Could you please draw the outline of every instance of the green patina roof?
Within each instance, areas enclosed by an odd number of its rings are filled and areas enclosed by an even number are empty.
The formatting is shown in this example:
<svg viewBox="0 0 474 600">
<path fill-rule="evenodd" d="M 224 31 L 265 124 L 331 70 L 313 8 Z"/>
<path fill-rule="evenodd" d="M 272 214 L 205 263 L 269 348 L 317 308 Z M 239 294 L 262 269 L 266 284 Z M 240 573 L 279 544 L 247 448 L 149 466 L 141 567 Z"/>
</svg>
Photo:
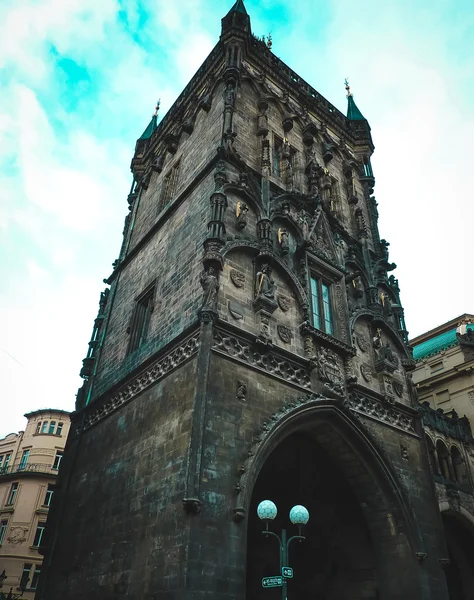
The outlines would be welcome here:
<svg viewBox="0 0 474 600">
<path fill-rule="evenodd" d="M 229 12 L 228 15 L 234 12 L 239 12 L 246 15 L 248 14 L 245 8 L 243 0 L 237 0 Z"/>
<path fill-rule="evenodd" d="M 147 127 L 143 133 L 139 138 L 139 140 L 145 140 L 149 139 L 155 130 L 157 126 L 157 115 L 153 115 L 151 120 Z"/>
<path fill-rule="evenodd" d="M 365 118 L 360 111 L 356 105 L 352 94 L 351 93 L 348 97 L 348 101 L 347 118 L 350 120 L 365 120 Z"/>
<path fill-rule="evenodd" d="M 415 346 L 413 350 L 413 356 L 416 361 L 436 354 L 442 351 L 455 346 L 458 344 L 456 333 L 457 328 L 453 328 L 453 329 L 438 335 Z M 474 330 L 474 324 L 468 324 L 466 329 Z"/>
</svg>

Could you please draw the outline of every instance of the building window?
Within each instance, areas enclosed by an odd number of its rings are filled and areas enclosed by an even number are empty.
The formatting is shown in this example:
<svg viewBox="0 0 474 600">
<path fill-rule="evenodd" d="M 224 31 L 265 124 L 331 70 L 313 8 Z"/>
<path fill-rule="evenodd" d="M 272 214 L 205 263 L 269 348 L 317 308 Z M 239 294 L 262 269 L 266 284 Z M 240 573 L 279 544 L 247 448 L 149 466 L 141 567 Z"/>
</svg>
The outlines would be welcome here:
<svg viewBox="0 0 474 600">
<path fill-rule="evenodd" d="M 11 457 L 11 453 L 9 453 L 5 455 L 5 461 L 4 466 L 5 470 L 6 470 L 9 464 L 10 459 Z"/>
<path fill-rule="evenodd" d="M 130 338 L 128 352 L 130 353 L 136 350 L 145 342 L 147 335 L 151 316 L 154 306 L 155 287 L 154 285 L 144 292 L 136 301 L 135 307 L 130 328 L 129 327 Z"/>
<path fill-rule="evenodd" d="M 333 335 L 333 318 L 332 314 L 330 289 L 329 285 L 319 278 L 311 277 L 311 287 L 312 309 L 313 323 L 314 327 L 331 335 Z"/>
<path fill-rule="evenodd" d="M 36 531 L 33 543 L 34 548 L 35 547 L 39 547 L 41 544 L 42 539 L 45 529 L 46 522 L 39 522 Z"/>
<path fill-rule="evenodd" d="M 32 577 L 30 589 L 35 590 L 36 590 L 38 583 L 39 577 L 41 573 L 41 567 L 37 565 L 36 565 L 34 570 L 33 577 Z"/>
<path fill-rule="evenodd" d="M 27 588 L 30 577 L 32 566 L 32 564 L 24 564 L 24 565 L 20 581 L 20 589 L 24 590 Z"/>
<path fill-rule="evenodd" d="M 55 429 L 56 425 L 56 423 L 55 421 L 51 421 L 50 423 L 49 430 L 49 434 L 54 434 Z"/>
<path fill-rule="evenodd" d="M 17 494 L 19 485 L 18 482 L 14 482 L 16 483 L 12 483 L 8 497 L 8 499 L 6 505 L 13 505 Z"/>
<path fill-rule="evenodd" d="M 56 454 L 53 465 L 52 464 L 52 469 L 58 470 L 60 466 L 61 461 L 63 456 L 63 452 L 61 451 L 57 451 Z"/>
<path fill-rule="evenodd" d="M 56 435 L 61 435 L 63 427 L 63 423 L 59 422 L 56 429 Z"/>
<path fill-rule="evenodd" d="M 54 491 L 54 487 L 52 484 L 48 484 L 48 488 L 47 488 L 43 505 L 49 507 L 51 504 L 52 499 Z"/>
<path fill-rule="evenodd" d="M 177 187 L 178 180 L 179 178 L 180 162 L 178 161 L 171 167 L 164 177 L 163 180 L 161 193 L 158 205 L 158 213 L 160 213 L 163 209 L 170 201 L 174 199 Z"/>
<path fill-rule="evenodd" d="M 48 421 L 44 421 L 43 424 L 42 428 L 41 433 L 46 434 L 48 430 Z"/>
<path fill-rule="evenodd" d="M 371 165 L 370 158 L 366 157 L 364 157 L 363 164 L 364 177 L 373 177 L 373 171 Z"/>
<path fill-rule="evenodd" d="M 30 450 L 25 450 L 23 453 L 19 467 L 20 470 L 24 469 L 26 466 L 28 461 Z"/>
<path fill-rule="evenodd" d="M 42 421 L 38 422 L 36 430 L 36 434 L 39 434 L 41 432 L 41 428 L 42 422 L 40 422 Z"/>
<path fill-rule="evenodd" d="M 2 520 L 0 523 L 0 545 L 2 544 L 5 536 L 8 524 L 8 520 Z"/>
</svg>

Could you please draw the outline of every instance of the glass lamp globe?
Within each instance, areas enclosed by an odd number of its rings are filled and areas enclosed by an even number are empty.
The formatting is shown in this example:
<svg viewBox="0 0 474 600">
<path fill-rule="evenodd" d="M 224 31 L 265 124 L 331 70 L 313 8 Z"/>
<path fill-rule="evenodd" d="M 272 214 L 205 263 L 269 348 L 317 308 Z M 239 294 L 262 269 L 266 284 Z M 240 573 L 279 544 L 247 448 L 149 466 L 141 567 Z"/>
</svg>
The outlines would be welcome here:
<svg viewBox="0 0 474 600">
<path fill-rule="evenodd" d="M 258 516 L 261 520 L 266 521 L 274 520 L 277 515 L 277 509 L 276 504 L 269 500 L 264 500 L 259 503 L 257 508 L 257 512 Z"/>
<path fill-rule="evenodd" d="M 304 525 L 308 522 L 309 518 L 309 512 L 304 506 L 300 505 L 295 505 L 290 511 L 289 516 L 292 523 L 296 525 Z"/>
</svg>

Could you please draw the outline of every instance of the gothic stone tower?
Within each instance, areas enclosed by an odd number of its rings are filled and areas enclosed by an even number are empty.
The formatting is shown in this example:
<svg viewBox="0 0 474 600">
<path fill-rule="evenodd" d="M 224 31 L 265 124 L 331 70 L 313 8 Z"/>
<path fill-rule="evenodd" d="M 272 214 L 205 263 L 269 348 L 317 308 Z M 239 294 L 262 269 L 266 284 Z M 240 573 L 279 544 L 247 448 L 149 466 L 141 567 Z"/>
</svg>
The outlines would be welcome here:
<svg viewBox="0 0 474 600">
<path fill-rule="evenodd" d="M 290 561 L 295 575 L 288 585 L 288 597 L 336 600 L 448 599 L 442 564 L 446 553 L 410 371 L 414 365 L 407 339 L 398 286 L 385 242 L 379 238 L 370 157 L 374 149 L 369 126 L 348 90 L 347 118 L 273 54 L 268 45 L 251 34 L 250 19 L 241 0 L 223 17 L 220 41 L 160 123 L 155 116 L 137 143 L 131 166 L 134 178 L 121 252 L 101 300 L 83 376 L 45 543 L 45 570 L 39 595 L 43 600 L 200 599 L 238 600 L 277 597 L 281 590 L 261 589 L 261 577 L 279 574 L 278 550 L 274 541 L 262 535 L 255 506 L 266 497 L 278 504 L 275 531 L 289 525 L 288 508 L 301 502 L 311 511 L 304 544 L 292 546 Z"/>
</svg>

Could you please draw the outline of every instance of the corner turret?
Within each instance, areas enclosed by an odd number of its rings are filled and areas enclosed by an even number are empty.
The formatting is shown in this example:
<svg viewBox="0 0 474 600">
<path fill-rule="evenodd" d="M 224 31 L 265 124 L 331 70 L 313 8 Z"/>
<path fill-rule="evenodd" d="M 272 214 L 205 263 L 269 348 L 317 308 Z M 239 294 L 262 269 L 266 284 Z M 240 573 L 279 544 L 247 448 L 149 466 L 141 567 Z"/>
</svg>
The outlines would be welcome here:
<svg viewBox="0 0 474 600">
<path fill-rule="evenodd" d="M 222 35 L 232 30 L 240 30 L 250 35 L 251 28 L 250 27 L 250 18 L 246 10 L 243 0 L 237 0 L 225 17 L 223 17 L 221 21 L 222 25 L 221 34 Z"/>
</svg>

